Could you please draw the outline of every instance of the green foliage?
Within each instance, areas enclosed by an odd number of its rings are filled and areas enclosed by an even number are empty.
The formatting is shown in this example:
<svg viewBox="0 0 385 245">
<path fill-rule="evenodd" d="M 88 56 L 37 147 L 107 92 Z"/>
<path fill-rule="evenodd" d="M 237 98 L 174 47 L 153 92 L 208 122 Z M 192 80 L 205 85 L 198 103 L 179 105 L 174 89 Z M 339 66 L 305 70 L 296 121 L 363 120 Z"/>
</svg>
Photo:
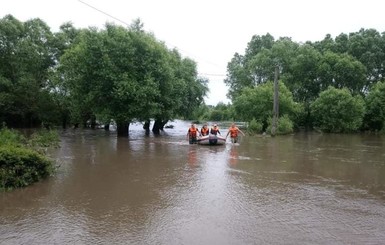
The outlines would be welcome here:
<svg viewBox="0 0 385 245">
<path fill-rule="evenodd" d="M 224 82 L 230 87 L 228 95 L 234 104 L 245 99 L 237 97 L 249 96 L 251 92 L 247 88 L 253 89 L 254 86 L 273 80 L 275 66 L 280 65 L 280 78 L 286 85 L 293 95 L 294 101 L 303 104 L 303 113 L 298 120 L 289 115 L 297 127 L 303 126 L 310 127 L 314 124 L 310 113 L 310 104 L 318 98 L 319 94 L 330 86 L 341 89 L 346 88 L 353 94 L 366 94 L 373 85 L 382 80 L 385 76 L 385 35 L 373 29 L 361 29 L 360 31 L 347 34 L 342 33 L 334 39 L 328 33 L 323 40 L 314 42 L 296 43 L 289 38 L 284 37 L 276 40 L 269 34 L 262 36 L 253 36 L 246 48 L 245 55 L 235 53 L 227 67 L 227 77 Z M 377 130 L 382 124 L 378 121 L 365 123 L 366 127 Z M 251 119 L 253 115 L 242 115 Z M 366 118 L 370 120 L 368 114 Z"/>
<path fill-rule="evenodd" d="M 227 105 L 221 102 L 215 106 L 210 108 L 207 116 L 205 119 L 209 121 L 229 121 L 233 119 L 233 106 L 229 104 Z"/>
<path fill-rule="evenodd" d="M 145 121 L 153 117 L 157 121 L 166 121 L 172 119 L 177 115 L 187 116 L 202 103 L 207 90 L 207 80 L 197 77 L 196 63 L 189 59 L 182 59 L 179 53 L 175 50 L 169 51 L 164 43 L 160 42 L 151 34 L 142 31 L 141 24 L 137 21 L 132 28 L 128 29 L 110 24 L 106 25 L 106 30 L 88 30 L 78 35 L 78 40 L 61 58 L 61 63 L 59 70 L 66 79 L 62 81 L 65 88 L 70 91 L 71 111 L 72 117 L 83 121 L 88 119 L 93 115 L 100 115 L 103 120 L 113 118 L 119 126 L 134 120 Z"/>
<path fill-rule="evenodd" d="M 364 90 L 365 81 L 366 77 L 366 67 L 360 62 L 352 56 L 348 54 L 339 54 L 328 51 L 327 50 L 322 57 L 318 66 L 318 75 L 320 84 L 325 88 L 329 86 L 332 86 L 336 88 L 348 88 L 352 92 L 357 94 Z"/>
<path fill-rule="evenodd" d="M 183 58 L 177 50 L 169 50 L 164 43 L 156 39 L 153 34 L 145 32 L 141 20 L 137 19 L 127 28 L 107 23 L 104 29 L 75 29 L 71 23 L 63 23 L 58 33 L 52 33 L 47 25 L 38 18 L 22 22 L 10 15 L 0 18 L 0 121 L 12 127 L 37 127 L 43 125 L 48 127 L 62 123 L 64 128 L 68 122 L 83 123 L 96 117 L 100 121 L 108 121 L 112 119 L 123 125 L 133 120 L 146 122 L 149 118 L 164 121 L 177 117 L 191 118 L 195 110 L 201 106 L 208 91 L 208 80 L 198 76 L 196 62 L 188 58 Z M 237 115 L 233 109 L 215 108 L 206 111 L 198 117 L 214 120 L 227 120 L 240 116 L 250 121 L 255 118 L 266 126 L 272 112 L 267 105 L 254 106 L 254 102 L 268 101 L 263 97 L 259 100 L 248 101 L 247 97 L 259 96 L 259 92 L 254 91 L 255 87 L 273 80 L 274 68 L 278 65 L 280 69 L 280 79 L 292 94 L 293 99 L 304 107 L 294 113 L 287 113 L 296 127 L 313 125 L 310 108 L 310 104 L 318 98 L 319 94 L 330 86 L 341 89 L 346 88 L 354 95 L 358 94 L 366 95 L 374 85 L 385 77 L 385 35 L 373 29 L 362 29 L 357 32 L 343 33 L 334 38 L 328 33 L 322 41 L 297 43 L 286 37 L 275 38 L 268 33 L 262 36 L 254 35 L 247 45 L 244 56 L 236 52 L 228 64 L 225 82 L 229 87 L 228 95 L 237 109 Z M 369 110 L 365 117 L 364 128 L 370 130 L 379 130 L 384 129 L 382 115 L 384 108 L 379 95 L 371 95 L 365 100 Z"/>
<path fill-rule="evenodd" d="M 30 137 L 28 143 L 31 146 L 36 148 L 43 147 L 55 147 L 59 146 L 59 134 L 54 130 L 49 130 L 43 129 L 33 133 Z"/>
<path fill-rule="evenodd" d="M 373 130 L 380 131 L 385 129 L 385 82 L 378 82 L 369 92 L 369 94 L 367 95 L 365 100 L 366 104 L 366 109 L 367 107 L 365 118 L 366 128 L 369 129 Z"/>
<path fill-rule="evenodd" d="M 20 22 L 9 14 L 0 20 L 0 101 L 0 119 L 6 122 L 8 126 L 15 127 L 29 127 L 41 124 L 40 114 L 43 111 L 39 110 L 41 105 L 48 104 L 44 95 L 48 78 L 48 70 L 55 64 L 54 59 L 54 54 L 51 45 L 53 36 L 49 28 L 44 22 L 39 19 L 32 19 L 25 22 Z M 45 114 L 49 113 L 46 110 Z"/>
<path fill-rule="evenodd" d="M 18 131 L 6 128 L 7 127 L 4 127 L 0 129 L 0 147 L 5 146 L 21 146 L 26 144 L 27 142 L 26 138 L 21 134 Z"/>
<path fill-rule="evenodd" d="M 255 134 L 262 133 L 263 131 L 263 124 L 255 119 L 254 119 L 250 121 L 247 128 L 247 132 L 250 134 Z"/>
<path fill-rule="evenodd" d="M 276 134 L 278 135 L 282 135 L 289 134 L 293 133 L 294 129 L 293 123 L 288 116 L 289 115 L 284 115 L 281 117 L 279 117 L 277 125 Z M 266 130 L 269 134 L 271 134 L 272 122 L 272 117 L 269 121 L 269 124 Z"/>
<path fill-rule="evenodd" d="M 52 162 L 42 155 L 30 149 L 23 148 L 12 146 L 0 146 L 0 189 L 5 189 L 5 190 L 14 188 L 23 187 L 40 180 L 50 175 L 53 171 L 52 166 Z"/>
<path fill-rule="evenodd" d="M 215 106 L 214 106 L 202 104 L 189 115 L 185 119 L 193 120 L 198 119 L 201 121 L 217 121 L 215 122 L 224 121 L 232 121 L 234 118 L 234 109 L 232 105 L 231 104 L 227 104 L 227 105 L 222 102 L 220 102 Z"/>
<path fill-rule="evenodd" d="M 318 78 L 318 68 L 320 61 L 322 57 L 321 53 L 309 44 L 305 44 L 297 48 L 296 53 L 293 57 L 292 62 L 288 66 L 288 68 L 284 74 L 282 74 L 282 79 L 288 87 L 293 94 L 296 101 L 305 103 L 316 99 L 318 95 L 322 88 L 322 84 L 319 83 Z"/>
<path fill-rule="evenodd" d="M 240 96 L 236 98 L 234 102 L 234 106 L 236 114 L 241 120 L 246 121 L 250 121 L 254 119 L 267 125 L 269 120 L 272 116 L 273 110 L 273 93 L 274 91 L 272 82 L 267 82 L 267 83 L 257 86 L 253 88 L 245 88 Z M 286 114 L 293 118 L 296 118 L 299 112 L 301 107 L 296 103 L 293 100 L 292 94 L 281 81 L 279 84 L 279 110 L 280 114 Z"/>
<path fill-rule="evenodd" d="M 41 152 L 42 147 L 57 146 L 59 138 L 56 131 L 43 130 L 33 133 L 29 139 L 25 137 L 17 131 L 5 128 L 0 129 L 0 189 L 9 189 L 26 186 L 47 176 L 53 172 L 53 162 L 39 152 Z"/>
<path fill-rule="evenodd" d="M 342 132 L 352 132 L 357 131 L 361 127 L 365 110 L 365 106 L 364 101 L 361 96 L 353 96 L 348 89 L 337 89 L 330 86 L 327 90 L 323 91 L 311 106 L 312 114 L 314 118 L 314 126 L 319 127 L 322 131 L 339 133 Z"/>
</svg>

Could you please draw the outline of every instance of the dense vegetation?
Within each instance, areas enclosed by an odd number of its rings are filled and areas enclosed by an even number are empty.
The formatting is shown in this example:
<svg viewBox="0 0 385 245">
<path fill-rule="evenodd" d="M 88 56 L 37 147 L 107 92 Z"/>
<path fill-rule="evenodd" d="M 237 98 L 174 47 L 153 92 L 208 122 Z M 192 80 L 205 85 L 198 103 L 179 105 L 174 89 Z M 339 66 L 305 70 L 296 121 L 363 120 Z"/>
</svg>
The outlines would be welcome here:
<svg viewBox="0 0 385 245">
<path fill-rule="evenodd" d="M 298 43 L 287 37 L 276 39 L 269 34 L 252 37 L 243 54 L 236 53 L 228 63 L 226 83 L 230 89 L 228 95 L 233 103 L 227 105 L 220 103 L 215 106 L 204 105 L 204 98 L 208 90 L 207 79 L 198 76 L 196 63 L 192 59 L 182 57 L 177 50 L 169 50 L 165 44 L 143 30 L 143 25 L 138 19 L 127 28 L 107 23 L 104 29 L 91 28 L 77 29 L 69 23 L 63 24 L 57 33 L 52 33 L 49 27 L 40 19 L 32 19 L 22 23 L 9 14 L 0 20 L 0 122 L 5 122 L 8 127 L 72 126 L 87 126 L 95 127 L 96 123 L 109 124 L 112 119 L 116 122 L 119 136 L 127 136 L 129 123 L 135 121 L 143 122 L 146 130 L 150 130 L 150 120 L 154 121 L 152 131 L 157 134 L 170 119 L 179 118 L 216 121 L 229 120 L 243 120 L 251 123 L 256 131 L 268 132 L 271 125 L 273 102 L 272 95 L 274 70 L 278 65 L 280 95 L 279 108 L 282 133 L 289 132 L 299 128 L 318 129 L 328 132 L 353 132 L 361 130 L 384 131 L 385 113 L 384 81 L 385 69 L 385 34 L 372 29 L 362 29 L 357 32 L 346 34 L 342 33 L 333 39 L 329 34 L 322 41 Z"/>
<path fill-rule="evenodd" d="M 177 117 L 187 117 L 202 103 L 207 90 L 207 80 L 198 76 L 196 64 L 193 60 L 181 57 L 177 50 L 170 50 L 150 33 L 144 32 L 142 25 L 138 19 L 128 29 L 108 23 L 102 31 L 95 28 L 77 29 L 68 23 L 62 25 L 58 33 L 52 33 L 47 25 L 39 19 L 33 19 L 23 23 L 9 15 L 0 20 L 0 121 L 5 122 L 8 127 L 34 127 L 42 125 L 47 127 L 60 124 L 65 128 L 69 123 L 76 126 L 90 124 L 93 128 L 97 121 L 108 124 L 112 118 L 117 123 L 118 135 L 127 135 L 129 123 L 135 120 L 145 122 L 151 119 L 155 120 L 153 131 L 157 134 L 169 120 Z"/>
<path fill-rule="evenodd" d="M 54 169 L 53 161 L 46 156 L 44 149 L 47 147 L 57 145 L 59 139 L 58 134 L 54 131 L 48 131 L 44 130 L 36 132 L 27 138 L 17 131 L 8 129 L 4 127 L 5 128 L 0 129 L 0 191 L 26 186 L 38 181 L 50 175 Z"/>
<path fill-rule="evenodd" d="M 279 104 L 280 114 L 292 122 L 293 127 L 317 128 L 327 132 L 355 132 L 361 130 L 380 131 L 384 132 L 385 114 L 384 80 L 385 74 L 385 33 L 381 34 L 373 29 L 362 29 L 358 32 L 347 34 L 342 33 L 334 39 L 328 34 L 322 41 L 301 43 L 297 43 L 286 37 L 276 40 L 269 34 L 262 36 L 253 36 L 246 49 L 244 55 L 236 53 L 228 65 L 228 75 L 225 82 L 229 87 L 229 95 L 235 107 L 236 116 L 248 121 L 252 120 L 256 123 L 263 124 L 263 131 L 268 129 L 268 122 L 271 118 L 273 105 L 271 84 L 273 80 L 275 66 L 279 66 L 280 78 L 280 99 Z"/>
</svg>

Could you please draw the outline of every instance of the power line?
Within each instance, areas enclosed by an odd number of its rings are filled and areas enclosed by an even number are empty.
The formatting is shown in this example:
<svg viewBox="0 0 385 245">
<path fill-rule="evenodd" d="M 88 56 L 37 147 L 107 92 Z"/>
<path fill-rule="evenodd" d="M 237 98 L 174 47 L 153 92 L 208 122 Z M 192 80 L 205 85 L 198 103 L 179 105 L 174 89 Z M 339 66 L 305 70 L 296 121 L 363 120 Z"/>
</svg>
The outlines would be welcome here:
<svg viewBox="0 0 385 245">
<path fill-rule="evenodd" d="M 228 75 L 223 74 L 219 74 L 205 73 L 199 73 L 200 75 L 207 76 L 214 76 L 221 77 L 225 77 Z"/>
<path fill-rule="evenodd" d="M 126 25 L 127 26 L 129 26 L 129 24 L 124 21 L 117 18 L 97 8 L 81 0 L 78 0 L 78 1 L 91 8 L 99 12 L 112 18 Z"/>
<path fill-rule="evenodd" d="M 117 21 L 122 23 L 128 27 L 130 26 L 130 24 L 102 10 L 91 5 L 84 1 L 80 0 L 77 0 L 81 3 L 103 14 Z M 168 45 L 179 50 L 192 57 L 195 57 L 199 59 L 199 58 L 194 55 L 190 54 L 189 53 L 189 52 L 182 50 L 176 46 L 170 43 L 166 42 Z M 200 73 L 200 75 L 209 76 L 225 77 L 227 75 L 221 74 L 214 74 L 204 73 Z M 214 66 L 219 66 L 219 65 L 204 59 L 200 59 L 203 61 L 209 64 L 216 65 Z"/>
</svg>

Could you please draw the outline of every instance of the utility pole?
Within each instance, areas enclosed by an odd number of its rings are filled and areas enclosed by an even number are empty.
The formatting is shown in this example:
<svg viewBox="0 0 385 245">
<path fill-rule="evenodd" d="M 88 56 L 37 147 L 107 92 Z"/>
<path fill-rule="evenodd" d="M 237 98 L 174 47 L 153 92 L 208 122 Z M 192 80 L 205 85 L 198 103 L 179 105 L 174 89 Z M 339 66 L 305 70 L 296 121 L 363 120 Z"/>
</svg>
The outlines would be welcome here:
<svg viewBox="0 0 385 245">
<path fill-rule="evenodd" d="M 273 117 L 271 133 L 272 136 L 275 136 L 277 127 L 278 126 L 279 110 L 279 90 L 278 81 L 279 69 L 278 64 L 275 68 L 274 85 L 274 92 Z"/>
</svg>

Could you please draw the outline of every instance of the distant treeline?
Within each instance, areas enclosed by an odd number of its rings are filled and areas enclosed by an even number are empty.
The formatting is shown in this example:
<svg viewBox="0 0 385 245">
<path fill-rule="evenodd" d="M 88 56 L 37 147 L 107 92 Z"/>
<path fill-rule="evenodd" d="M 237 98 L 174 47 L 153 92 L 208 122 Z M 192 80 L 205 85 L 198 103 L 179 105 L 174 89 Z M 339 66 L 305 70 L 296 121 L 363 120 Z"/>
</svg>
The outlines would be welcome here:
<svg viewBox="0 0 385 245">
<path fill-rule="evenodd" d="M 232 100 L 234 116 L 241 120 L 249 121 L 253 120 L 262 124 L 265 131 L 271 122 L 273 103 L 273 88 L 272 84 L 275 67 L 279 68 L 280 91 L 279 111 L 281 115 L 287 117 L 293 124 L 294 128 L 315 128 L 328 132 L 353 132 L 361 130 L 378 131 L 384 130 L 385 116 L 385 33 L 381 34 L 373 29 L 362 29 L 357 32 L 346 34 L 342 33 L 334 39 L 328 34 L 322 41 L 301 43 L 294 42 L 289 38 L 283 37 L 276 40 L 269 34 L 262 36 L 253 36 L 251 40 L 247 45 L 244 55 L 236 53 L 228 65 L 226 83 L 229 87 L 229 96 Z"/>
<path fill-rule="evenodd" d="M 273 103 L 273 84 L 274 68 L 279 67 L 279 111 L 283 134 L 299 128 L 318 129 L 329 132 L 383 131 L 385 119 L 385 35 L 373 29 L 362 29 L 355 33 L 341 34 L 334 38 L 327 34 L 323 41 L 300 43 L 294 42 L 288 37 L 276 39 L 269 34 L 252 37 L 243 54 L 236 53 L 228 64 L 225 82 L 229 87 L 228 95 L 233 103 L 227 105 L 220 103 L 214 107 L 206 106 L 203 101 L 208 91 L 207 79 L 198 76 L 196 61 L 183 57 L 176 49 L 170 50 L 152 34 L 144 31 L 140 20 L 136 20 L 127 28 L 107 23 L 103 29 L 92 28 L 77 29 L 70 23 L 64 23 L 58 32 L 53 33 L 43 21 L 37 18 L 22 22 L 9 15 L 0 19 L 0 121 L 11 127 L 87 126 L 95 127 L 97 123 L 108 125 L 112 119 L 117 125 L 118 135 L 127 135 L 129 122 L 136 121 L 144 122 L 146 131 L 150 128 L 149 120 L 154 121 L 152 130 L 157 134 L 170 119 L 178 118 L 208 120 L 238 120 L 250 122 L 258 132 L 268 131 L 271 123 Z"/>
</svg>

